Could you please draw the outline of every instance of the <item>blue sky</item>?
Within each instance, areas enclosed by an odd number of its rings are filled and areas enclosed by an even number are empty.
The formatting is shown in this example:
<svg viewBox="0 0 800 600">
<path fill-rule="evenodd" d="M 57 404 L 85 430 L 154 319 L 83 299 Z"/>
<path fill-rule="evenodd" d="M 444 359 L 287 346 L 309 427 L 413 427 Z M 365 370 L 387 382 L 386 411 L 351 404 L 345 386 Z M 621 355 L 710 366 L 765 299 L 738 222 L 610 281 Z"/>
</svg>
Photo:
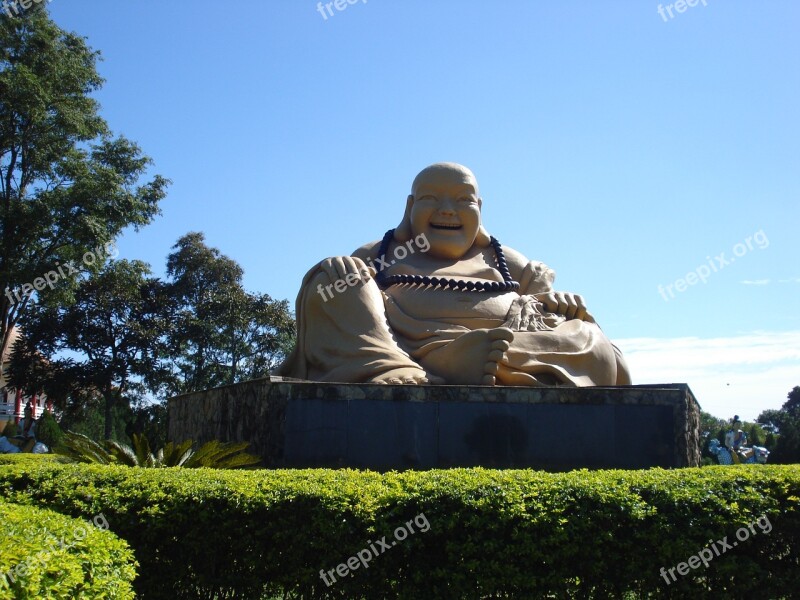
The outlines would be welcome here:
<svg viewBox="0 0 800 600">
<path fill-rule="evenodd" d="M 50 11 L 60 26 L 85 36 L 104 57 L 99 69 L 108 82 L 97 95 L 112 130 L 138 142 L 155 163 L 153 170 L 173 180 L 160 219 L 120 240 L 121 257 L 146 260 L 160 276 L 172 244 L 187 231 L 204 231 L 207 241 L 244 266 L 246 288 L 293 301 L 304 273 L 323 257 L 350 253 L 398 224 L 412 179 L 421 168 L 436 161 L 457 161 L 473 169 L 482 188 L 484 224 L 501 242 L 556 269 L 556 288 L 582 294 L 605 332 L 627 353 L 635 383 L 687 382 L 705 410 L 726 419 L 735 413 L 752 420 L 762 409 L 779 407 L 800 379 L 800 277 L 798 235 L 800 188 L 800 4 L 795 1 L 707 0 L 660 17 L 657 2 L 360 0 L 323 17 L 314 0 L 156 1 L 51 0 Z"/>
</svg>

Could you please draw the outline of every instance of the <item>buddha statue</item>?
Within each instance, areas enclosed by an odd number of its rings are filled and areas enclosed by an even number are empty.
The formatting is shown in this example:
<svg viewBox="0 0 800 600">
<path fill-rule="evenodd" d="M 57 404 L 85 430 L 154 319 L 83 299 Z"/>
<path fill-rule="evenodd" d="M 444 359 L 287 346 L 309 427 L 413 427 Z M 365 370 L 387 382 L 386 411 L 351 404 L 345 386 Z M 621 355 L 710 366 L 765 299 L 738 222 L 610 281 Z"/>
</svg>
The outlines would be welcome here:
<svg viewBox="0 0 800 600">
<path fill-rule="evenodd" d="M 579 294 L 553 291 L 554 271 L 540 262 L 532 261 L 490 236 L 481 223 L 482 200 L 474 173 L 462 165 L 440 162 L 422 170 L 414 179 L 401 224 L 380 239 L 362 246 L 351 255 L 324 259 L 305 275 L 297 299 L 298 341 L 293 353 L 278 370 L 279 375 L 314 381 L 362 383 L 540 386 L 553 385 L 584 386 L 627 385 L 632 381 L 620 351 L 604 335 Z"/>
</svg>

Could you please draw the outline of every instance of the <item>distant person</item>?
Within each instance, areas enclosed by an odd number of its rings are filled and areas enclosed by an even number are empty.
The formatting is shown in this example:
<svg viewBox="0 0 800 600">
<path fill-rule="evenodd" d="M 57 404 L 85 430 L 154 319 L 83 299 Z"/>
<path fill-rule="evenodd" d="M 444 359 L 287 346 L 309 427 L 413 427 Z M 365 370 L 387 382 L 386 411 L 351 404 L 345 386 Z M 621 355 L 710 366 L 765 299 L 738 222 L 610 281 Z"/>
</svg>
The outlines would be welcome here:
<svg viewBox="0 0 800 600">
<path fill-rule="evenodd" d="M 746 444 L 746 435 L 741 428 L 742 424 L 737 414 L 731 421 L 731 428 L 727 433 L 725 439 L 725 445 L 729 450 L 736 451 L 742 446 Z"/>
<path fill-rule="evenodd" d="M 20 423 L 20 436 L 27 440 L 31 438 L 35 440 L 36 428 L 37 424 L 32 415 L 33 411 L 30 403 L 28 403 L 24 410 L 24 415 L 23 419 Z"/>
<path fill-rule="evenodd" d="M 19 423 L 20 431 L 19 435 L 11 438 L 4 436 L 0 436 L 0 453 L 16 453 L 23 452 L 30 453 L 37 444 L 35 436 L 36 428 L 36 423 L 32 416 L 32 409 L 29 403 L 25 408 L 23 420 Z"/>
<path fill-rule="evenodd" d="M 725 440 L 725 445 L 731 453 L 734 463 L 739 464 L 740 462 L 740 456 L 739 452 L 743 449 L 747 441 L 746 433 L 741 429 L 742 423 L 736 414 L 731 421 L 731 429 L 726 433 Z"/>
</svg>

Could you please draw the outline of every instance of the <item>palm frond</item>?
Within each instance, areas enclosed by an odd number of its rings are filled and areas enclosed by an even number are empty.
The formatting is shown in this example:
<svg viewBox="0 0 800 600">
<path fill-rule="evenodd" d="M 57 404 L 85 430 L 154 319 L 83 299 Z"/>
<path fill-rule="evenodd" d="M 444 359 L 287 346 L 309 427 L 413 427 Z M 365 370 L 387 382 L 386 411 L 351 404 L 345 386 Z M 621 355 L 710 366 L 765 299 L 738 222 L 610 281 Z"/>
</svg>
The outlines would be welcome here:
<svg viewBox="0 0 800 600">
<path fill-rule="evenodd" d="M 117 463 L 131 467 L 139 466 L 137 456 L 131 447 L 112 440 L 107 440 L 104 442 L 108 451 Z"/>
<path fill-rule="evenodd" d="M 168 442 L 164 448 L 158 451 L 158 461 L 161 466 L 170 467 L 179 467 L 184 466 L 185 462 L 191 457 L 193 453 L 192 448 L 193 444 L 193 440 L 186 440 L 179 444 Z"/>
<path fill-rule="evenodd" d="M 137 459 L 138 466 L 145 467 L 151 467 L 161 466 L 156 463 L 155 458 L 152 453 L 150 447 L 149 442 L 146 436 L 142 434 L 137 434 L 135 432 L 132 436 L 133 446 L 133 450 Z"/>
<path fill-rule="evenodd" d="M 93 440 L 84 435 L 76 433 L 70 431 L 66 431 L 59 446 L 53 449 L 54 453 L 58 454 L 74 462 L 102 464 L 110 464 L 114 462 L 114 457 L 102 446 Z"/>
<path fill-rule="evenodd" d="M 184 463 L 184 467 L 191 468 L 207 467 L 212 468 L 241 468 L 247 466 L 255 466 L 262 460 L 258 457 L 243 452 L 249 446 L 249 442 L 230 442 L 224 443 L 214 440 L 205 444 L 200 448 Z"/>
<path fill-rule="evenodd" d="M 54 452 L 74 462 L 105 464 L 119 464 L 131 467 L 169 467 L 231 469 L 256 467 L 262 463 L 260 457 L 246 453 L 245 449 L 249 446 L 249 442 L 221 442 L 214 440 L 203 445 L 196 451 L 192 450 L 193 440 L 186 440 L 180 443 L 168 443 L 154 455 L 151 451 L 147 438 L 143 435 L 132 434 L 133 447 L 111 440 L 106 440 L 102 445 L 84 435 L 66 431 L 61 446 L 54 448 Z"/>
</svg>

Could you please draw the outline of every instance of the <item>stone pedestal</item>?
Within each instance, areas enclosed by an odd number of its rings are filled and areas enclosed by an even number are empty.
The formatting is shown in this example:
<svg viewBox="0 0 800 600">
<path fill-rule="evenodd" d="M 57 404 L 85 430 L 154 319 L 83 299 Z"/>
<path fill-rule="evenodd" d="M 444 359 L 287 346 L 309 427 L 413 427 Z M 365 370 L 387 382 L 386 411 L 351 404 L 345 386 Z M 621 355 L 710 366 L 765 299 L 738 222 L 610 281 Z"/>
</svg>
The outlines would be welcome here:
<svg viewBox="0 0 800 600">
<path fill-rule="evenodd" d="M 581 468 L 632 468 L 697 466 L 700 460 L 699 433 L 700 408 L 686 384 L 581 388 L 553 387 L 533 388 L 465 386 L 397 386 L 300 382 L 271 377 L 169 399 L 169 440 L 173 441 L 192 440 L 249 441 L 251 452 L 261 456 L 268 468 L 345 467 L 380 470 L 483 466 L 493 468 L 531 468 L 557 471 Z"/>
</svg>

